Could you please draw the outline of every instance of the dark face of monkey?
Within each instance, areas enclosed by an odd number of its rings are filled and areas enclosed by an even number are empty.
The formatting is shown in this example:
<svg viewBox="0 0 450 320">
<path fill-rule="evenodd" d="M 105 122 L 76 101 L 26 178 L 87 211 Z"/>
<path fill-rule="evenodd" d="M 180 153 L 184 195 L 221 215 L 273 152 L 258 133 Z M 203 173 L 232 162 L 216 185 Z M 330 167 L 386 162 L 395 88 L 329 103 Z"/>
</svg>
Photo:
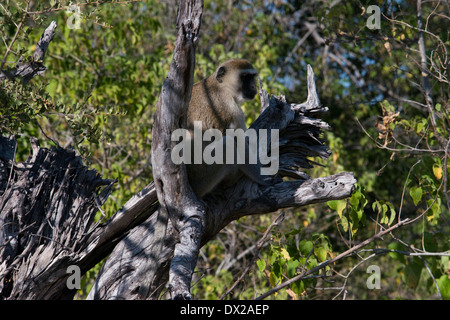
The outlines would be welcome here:
<svg viewBox="0 0 450 320">
<path fill-rule="evenodd" d="M 216 79 L 220 85 L 230 89 L 231 93 L 239 104 L 243 103 L 245 101 L 254 99 L 254 98 L 257 93 L 256 81 L 257 72 L 247 60 L 239 59 L 233 59 L 222 64 L 218 69 L 216 73 Z"/>
<path fill-rule="evenodd" d="M 248 73 L 242 72 L 240 78 L 241 78 L 242 88 L 242 93 L 244 98 L 248 100 L 253 100 L 257 92 L 256 85 L 255 76 L 257 76 L 253 73 Z"/>
</svg>

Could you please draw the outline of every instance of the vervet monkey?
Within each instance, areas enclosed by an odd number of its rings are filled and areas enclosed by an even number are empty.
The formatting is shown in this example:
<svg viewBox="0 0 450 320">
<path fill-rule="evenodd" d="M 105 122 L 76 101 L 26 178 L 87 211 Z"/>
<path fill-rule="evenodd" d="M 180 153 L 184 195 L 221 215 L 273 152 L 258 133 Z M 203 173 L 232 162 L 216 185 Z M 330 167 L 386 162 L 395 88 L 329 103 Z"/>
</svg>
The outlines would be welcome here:
<svg viewBox="0 0 450 320">
<path fill-rule="evenodd" d="M 200 124 L 202 133 L 209 129 L 218 129 L 224 137 L 222 141 L 216 141 L 225 149 L 226 139 L 226 129 L 241 129 L 246 130 L 245 116 L 240 106 L 243 102 L 253 99 L 257 93 L 256 80 L 257 72 L 249 61 L 242 59 L 234 59 L 222 63 L 212 75 L 205 79 L 194 84 L 186 118 L 186 127 L 192 135 L 195 125 Z M 247 163 L 243 164 L 227 164 L 224 160 L 222 164 L 195 164 L 193 160 L 190 164 L 186 164 L 189 181 L 196 195 L 200 198 L 211 191 L 221 182 L 228 184 L 236 182 L 243 173 L 254 181 L 260 184 L 267 184 L 260 174 L 260 165 Z M 202 150 L 211 142 L 203 142 Z M 244 151 L 248 157 L 249 150 L 247 145 Z M 192 159 L 195 157 L 194 152 L 192 152 Z M 201 141 L 202 137 L 196 137 Z M 235 155 L 239 152 L 235 149 Z"/>
</svg>

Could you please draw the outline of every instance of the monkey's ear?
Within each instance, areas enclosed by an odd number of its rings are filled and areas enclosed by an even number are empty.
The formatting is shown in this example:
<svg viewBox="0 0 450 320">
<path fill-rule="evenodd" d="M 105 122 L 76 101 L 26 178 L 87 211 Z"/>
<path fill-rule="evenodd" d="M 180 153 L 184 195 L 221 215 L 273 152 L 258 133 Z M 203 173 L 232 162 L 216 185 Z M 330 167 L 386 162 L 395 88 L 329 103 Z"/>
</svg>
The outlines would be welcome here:
<svg viewBox="0 0 450 320">
<path fill-rule="evenodd" d="M 226 72 L 226 68 L 222 66 L 223 67 L 220 67 L 217 71 L 216 78 L 219 83 L 222 83 L 223 81 L 223 79 L 222 79 Z"/>
</svg>

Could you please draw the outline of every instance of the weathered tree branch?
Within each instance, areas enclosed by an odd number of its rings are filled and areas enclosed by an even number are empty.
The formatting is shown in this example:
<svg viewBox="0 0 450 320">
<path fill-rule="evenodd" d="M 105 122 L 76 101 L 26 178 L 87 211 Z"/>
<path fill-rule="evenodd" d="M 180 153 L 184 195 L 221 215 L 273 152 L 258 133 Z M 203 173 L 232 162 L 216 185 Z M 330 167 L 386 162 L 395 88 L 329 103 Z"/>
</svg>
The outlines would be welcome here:
<svg viewBox="0 0 450 320">
<path fill-rule="evenodd" d="M 102 227 L 92 225 L 99 206 L 105 202 L 115 181 L 102 179 L 94 170 L 90 170 L 82 165 L 81 158 L 72 151 L 59 148 L 50 150 L 39 147 L 37 139 L 32 139 L 32 152 L 27 161 L 20 163 L 13 163 L 15 145 L 15 140 L 0 137 L 0 189 L 0 299 L 71 299 L 77 290 L 70 290 L 65 283 L 69 275 L 66 271 L 69 265 L 78 266 L 83 274 L 98 262 L 99 249 L 105 255 L 112 249 L 111 242 L 102 247 L 92 245 L 89 250 L 87 239 Z"/>
<path fill-rule="evenodd" d="M 178 34 L 172 63 L 157 104 L 154 125 L 152 131 L 152 160 L 153 174 L 160 206 L 155 234 L 159 237 L 152 247 L 152 253 L 159 255 L 166 232 L 166 228 L 168 217 L 180 234 L 180 242 L 175 245 L 174 257 L 172 258 L 169 276 L 169 285 L 175 299 L 191 298 L 190 293 L 190 283 L 197 259 L 200 247 L 200 241 L 203 230 L 206 209 L 203 203 L 198 200 L 190 187 L 184 165 L 176 165 L 172 160 L 171 151 L 176 144 L 171 138 L 174 131 L 181 128 L 187 112 L 192 91 L 195 62 L 195 46 L 198 37 L 203 9 L 203 1 L 197 0 L 179 2 L 179 7 L 177 21 Z M 146 298 L 150 289 L 145 287 L 152 279 L 155 270 L 149 262 L 150 279 L 149 277 L 140 291 L 141 297 Z M 144 270 L 147 276 L 149 273 Z"/>
<path fill-rule="evenodd" d="M 0 70 L 0 80 L 7 78 L 11 80 L 18 77 L 22 79 L 24 82 L 28 82 L 35 76 L 43 73 L 47 68 L 43 65 L 43 61 L 50 42 L 53 38 L 55 34 L 55 30 L 57 26 L 56 22 L 52 21 L 41 36 L 41 37 L 37 44 L 31 60 L 29 61 L 23 61 L 21 56 L 16 66 L 16 68 L 8 70 Z"/>
</svg>

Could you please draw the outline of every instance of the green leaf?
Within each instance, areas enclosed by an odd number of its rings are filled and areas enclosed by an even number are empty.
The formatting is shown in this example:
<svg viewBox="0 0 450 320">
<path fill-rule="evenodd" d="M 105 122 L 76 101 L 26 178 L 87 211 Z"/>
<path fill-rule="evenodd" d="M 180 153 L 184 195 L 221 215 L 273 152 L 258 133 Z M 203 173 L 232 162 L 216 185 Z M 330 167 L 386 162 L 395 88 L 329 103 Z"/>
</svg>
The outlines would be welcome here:
<svg viewBox="0 0 450 320">
<path fill-rule="evenodd" d="M 434 198 L 427 201 L 427 205 L 432 207 L 431 208 L 427 213 L 427 220 L 433 224 L 433 225 L 437 224 L 439 218 L 441 213 L 441 200 L 440 198 L 436 198 L 438 199 L 434 202 Z M 435 203 L 431 206 L 431 205 L 433 202 Z"/>
<path fill-rule="evenodd" d="M 346 200 L 333 200 L 328 202 L 327 201 L 328 206 L 333 210 L 335 210 L 338 214 L 340 218 L 342 218 L 342 214 L 347 205 Z"/>
<path fill-rule="evenodd" d="M 269 279 L 269 281 L 272 286 L 276 286 L 278 283 L 278 278 L 275 274 L 274 272 L 270 272 Z"/>
<path fill-rule="evenodd" d="M 272 266 L 272 270 L 271 272 L 278 277 L 281 277 L 283 274 L 282 265 L 280 265 L 279 261 L 276 261 Z"/>
<path fill-rule="evenodd" d="M 363 210 L 355 210 L 353 207 L 349 214 L 349 217 L 352 222 L 356 227 L 362 215 L 361 211 Z"/>
<path fill-rule="evenodd" d="M 446 300 L 450 300 L 450 279 L 448 275 L 444 274 L 438 280 L 437 278 L 437 283 L 443 299 Z"/>
<path fill-rule="evenodd" d="M 327 204 L 332 210 L 336 210 L 337 206 L 337 201 L 339 200 L 330 200 L 332 201 L 328 201 Z"/>
<path fill-rule="evenodd" d="M 341 223 L 342 229 L 343 227 L 344 232 L 347 232 L 349 227 L 348 219 L 344 216 L 343 216 L 340 221 Z"/>
<path fill-rule="evenodd" d="M 423 122 L 419 122 L 419 124 L 418 122 L 415 129 L 417 133 L 421 133 L 424 129 L 425 126 Z"/>
<path fill-rule="evenodd" d="M 314 252 L 320 262 L 326 261 L 327 255 L 327 250 L 325 248 L 321 247 L 317 248 L 315 248 Z"/>
<path fill-rule="evenodd" d="M 410 191 L 409 193 L 413 200 L 414 204 L 414 205 L 418 206 L 416 205 L 421 201 L 423 193 L 423 191 L 421 187 L 411 187 Z"/>
<path fill-rule="evenodd" d="M 381 205 L 379 201 L 375 201 L 375 203 L 374 201 L 372 205 L 372 209 L 374 212 L 376 208 L 377 209 L 379 213 L 380 211 L 381 213 Z"/>
<path fill-rule="evenodd" d="M 360 202 L 360 200 L 363 196 L 362 193 L 357 190 L 351 195 L 350 201 L 351 205 L 355 208 L 357 208 Z"/>
<path fill-rule="evenodd" d="M 390 218 L 388 222 L 388 225 L 391 225 L 393 222 L 395 218 L 396 214 L 396 212 L 392 205 L 389 206 L 390 208 L 391 215 Z"/>
<path fill-rule="evenodd" d="M 388 220 L 386 216 L 386 214 L 388 207 L 386 204 L 382 204 L 381 207 L 381 216 L 380 223 L 387 224 Z"/>
<path fill-rule="evenodd" d="M 304 255 L 308 255 L 312 249 L 313 247 L 313 242 L 305 240 L 301 240 L 299 244 L 299 248 L 300 252 Z"/>
<path fill-rule="evenodd" d="M 297 281 L 291 285 L 291 289 L 297 294 L 300 295 L 304 292 L 305 288 L 304 281 Z"/>
<path fill-rule="evenodd" d="M 287 265 L 287 274 L 289 278 L 291 278 L 296 275 L 296 270 L 300 263 L 298 260 L 297 260 L 292 259 L 288 261 L 286 267 Z"/>
<path fill-rule="evenodd" d="M 275 263 L 278 258 L 278 255 L 272 251 L 272 252 L 269 256 L 269 262 L 272 266 Z M 271 249 L 274 250 L 274 248 Z"/>
<path fill-rule="evenodd" d="M 264 259 L 261 259 L 256 262 L 256 263 L 260 271 L 262 272 L 264 271 L 266 267 L 266 263 Z"/>
</svg>

